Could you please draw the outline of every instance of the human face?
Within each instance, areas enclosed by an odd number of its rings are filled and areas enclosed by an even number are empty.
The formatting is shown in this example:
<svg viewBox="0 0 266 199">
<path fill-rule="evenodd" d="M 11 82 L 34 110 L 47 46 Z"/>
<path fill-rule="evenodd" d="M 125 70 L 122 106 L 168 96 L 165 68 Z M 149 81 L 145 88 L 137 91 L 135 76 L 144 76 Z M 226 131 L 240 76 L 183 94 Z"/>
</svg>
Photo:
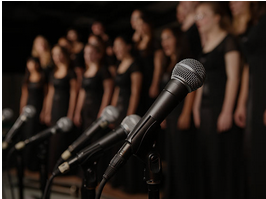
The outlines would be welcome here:
<svg viewBox="0 0 266 199">
<path fill-rule="evenodd" d="M 242 14 L 244 14 L 248 12 L 249 12 L 250 6 L 250 2 L 248 1 L 231 1 L 229 4 L 231 12 L 233 16 L 238 16 Z"/>
<path fill-rule="evenodd" d="M 27 68 L 30 73 L 36 71 L 37 65 L 33 60 L 29 60 L 27 63 Z"/>
<path fill-rule="evenodd" d="M 182 24 L 184 21 L 187 15 L 192 11 L 193 11 L 193 10 L 195 6 L 195 2 L 189 1 L 180 1 L 176 9 L 176 13 L 177 21 Z"/>
<path fill-rule="evenodd" d="M 77 32 L 74 30 L 69 30 L 67 33 L 67 39 L 72 42 L 79 40 L 78 39 Z"/>
<path fill-rule="evenodd" d="M 65 58 L 63 52 L 62 52 L 60 47 L 59 46 L 55 46 L 52 50 L 52 57 L 55 64 L 56 65 L 60 64 L 65 62 Z"/>
<path fill-rule="evenodd" d="M 99 55 L 99 54 L 95 48 L 91 46 L 86 46 L 84 50 L 84 59 L 86 63 L 94 62 L 98 61 Z"/>
<path fill-rule="evenodd" d="M 163 30 L 163 31 L 161 35 L 161 43 L 163 50 L 166 55 L 166 56 L 170 56 L 174 54 L 176 49 L 176 44 L 177 40 L 174 35 L 172 31 L 170 29 L 167 29 Z"/>
<path fill-rule="evenodd" d="M 46 42 L 44 38 L 42 37 L 37 37 L 35 40 L 35 47 L 36 51 L 40 53 L 40 52 L 44 52 L 47 48 Z"/>
<path fill-rule="evenodd" d="M 104 33 L 104 28 L 102 24 L 97 22 L 98 23 L 94 23 L 91 28 L 93 33 L 96 35 L 100 35 Z"/>
<path fill-rule="evenodd" d="M 141 17 L 141 12 L 138 10 L 134 10 L 132 13 L 130 21 L 131 23 L 132 28 L 135 30 L 136 28 L 137 22 Z"/>
<path fill-rule="evenodd" d="M 204 4 L 199 5 L 196 10 L 196 24 L 198 28 L 199 32 L 204 33 L 208 32 L 215 26 L 219 25 L 220 16 L 215 14 L 214 13 L 210 6 L 208 4 Z"/>
<path fill-rule="evenodd" d="M 126 44 L 126 43 L 123 39 L 118 37 L 118 38 L 115 39 L 113 49 L 117 59 L 120 60 L 121 60 L 129 53 L 130 47 L 130 46 Z"/>
</svg>

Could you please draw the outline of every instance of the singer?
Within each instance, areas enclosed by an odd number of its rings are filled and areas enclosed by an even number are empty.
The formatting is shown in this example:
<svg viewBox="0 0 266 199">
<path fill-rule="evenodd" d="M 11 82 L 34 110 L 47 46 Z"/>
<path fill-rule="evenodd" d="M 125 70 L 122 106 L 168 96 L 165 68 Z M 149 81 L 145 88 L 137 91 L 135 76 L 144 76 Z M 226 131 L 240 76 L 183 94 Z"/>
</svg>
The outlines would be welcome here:
<svg viewBox="0 0 266 199">
<path fill-rule="evenodd" d="M 55 67 L 55 69 L 51 75 L 48 90 L 46 105 L 46 112 L 45 121 L 47 125 L 55 125 L 58 120 L 62 117 L 66 116 L 72 120 L 74 111 L 76 98 L 76 76 L 74 72 L 71 68 L 70 61 L 68 53 L 66 49 L 57 45 L 52 49 L 52 57 Z M 51 137 L 50 141 L 48 161 L 49 165 L 49 172 L 53 172 L 53 167 L 63 151 L 70 145 L 73 140 L 71 132 L 64 135 L 60 134 Z"/>
<path fill-rule="evenodd" d="M 44 98 L 47 87 L 46 87 L 44 74 L 42 71 L 39 59 L 35 57 L 29 57 L 27 61 L 27 65 L 24 80 L 22 87 L 22 90 L 20 102 L 20 111 L 21 113 L 23 108 L 27 105 L 31 105 L 36 109 L 36 114 L 26 122 L 22 130 L 23 132 L 21 139 L 26 139 L 32 136 L 41 131 L 45 127 L 40 123 L 44 123 L 44 112 L 45 108 L 44 103 Z M 24 158 L 25 166 L 30 170 L 35 171 L 39 169 L 39 165 L 37 157 L 38 149 L 38 145 L 33 145 L 29 147 L 24 151 Z"/>
</svg>

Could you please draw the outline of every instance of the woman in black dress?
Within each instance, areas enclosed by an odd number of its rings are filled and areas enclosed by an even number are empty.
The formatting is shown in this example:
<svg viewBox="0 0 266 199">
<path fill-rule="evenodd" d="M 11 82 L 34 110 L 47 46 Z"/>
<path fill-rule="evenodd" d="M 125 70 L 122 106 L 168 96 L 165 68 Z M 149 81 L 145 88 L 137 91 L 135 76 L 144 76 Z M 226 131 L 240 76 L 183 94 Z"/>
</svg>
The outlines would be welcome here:
<svg viewBox="0 0 266 199">
<path fill-rule="evenodd" d="M 80 90 L 76 108 L 75 113 L 74 122 L 77 126 L 83 125 L 83 131 L 89 127 L 101 114 L 102 110 L 110 103 L 112 95 L 113 87 L 113 81 L 109 72 L 103 65 L 102 67 L 101 58 L 101 53 L 99 48 L 90 44 L 87 44 L 84 49 L 84 57 L 85 61 L 86 69 L 84 73 L 82 83 L 82 87 Z"/>
<path fill-rule="evenodd" d="M 117 121 L 116 126 L 118 126 L 126 116 L 133 114 L 137 114 L 140 97 L 142 81 L 142 75 L 140 71 L 138 63 L 134 59 L 131 54 L 132 45 L 131 44 L 131 40 L 126 37 L 120 36 L 115 39 L 114 44 L 114 50 L 116 57 L 119 61 L 115 81 L 115 88 L 112 100 L 112 105 L 117 107 L 119 111 L 119 118 Z M 118 173 L 114 178 L 112 185 L 116 187 L 120 187 L 125 191 L 129 193 L 135 193 L 145 190 L 145 184 L 142 179 L 143 179 L 143 171 L 144 167 L 136 157 L 132 157 L 122 169 Z M 115 154 L 116 153 L 119 148 L 115 149 Z"/>
<path fill-rule="evenodd" d="M 245 55 L 247 59 L 247 72 L 243 74 L 242 85 L 238 102 L 236 116 L 236 121 L 239 121 L 246 127 L 246 131 L 250 134 L 249 141 L 250 148 L 248 160 L 249 162 L 249 171 L 248 176 L 249 184 L 249 198 L 265 198 L 266 196 L 266 154 L 266 96 L 265 92 L 266 88 L 265 78 L 266 70 L 265 64 L 266 62 L 266 41 L 265 37 L 266 33 L 266 6 L 265 2 L 256 2 L 254 9 L 254 14 L 252 11 L 252 18 L 253 26 L 248 34 L 247 39 L 244 44 Z"/>
<path fill-rule="evenodd" d="M 23 140 L 28 138 L 40 132 L 43 128 L 43 124 L 40 124 L 44 122 L 44 111 L 45 107 L 43 101 L 44 103 L 44 97 L 47 88 L 45 82 L 45 77 L 43 72 L 41 68 L 39 59 L 35 57 L 30 57 L 27 61 L 27 65 L 26 72 L 22 88 L 22 92 L 20 102 L 20 113 L 25 105 L 32 105 L 36 109 L 36 113 L 34 117 L 28 120 L 23 128 Z M 35 171 L 39 169 L 39 163 L 37 158 L 37 154 L 39 150 L 37 145 L 32 145 L 25 148 L 25 158 L 24 156 L 25 164 L 28 169 Z"/>
<path fill-rule="evenodd" d="M 54 62 L 55 68 L 54 72 L 51 75 L 48 90 L 46 106 L 45 121 L 47 125 L 55 125 L 58 120 L 62 117 L 67 117 L 72 120 L 74 112 L 76 101 L 76 82 L 77 84 L 75 72 L 70 68 L 70 60 L 66 49 L 57 45 L 52 49 L 52 57 Z M 63 151 L 71 144 L 73 140 L 73 136 L 71 132 L 66 134 L 57 134 L 52 136 L 50 140 L 49 153 L 49 171 L 51 172 L 56 162 L 59 158 Z"/>
<path fill-rule="evenodd" d="M 230 26 L 230 21 L 224 11 L 222 5 L 217 2 L 204 2 L 199 5 L 196 10 L 196 21 L 200 34 L 205 38 L 202 54 L 200 60 L 206 70 L 206 79 L 203 87 L 197 90 L 194 106 L 194 117 L 195 125 L 199 128 L 198 137 L 198 163 L 199 173 L 198 178 L 199 198 L 225 199 L 232 198 L 236 199 L 240 197 L 242 187 L 240 182 L 242 175 L 242 134 L 233 122 L 233 115 L 238 91 L 239 81 L 240 55 L 236 40 L 232 36 L 228 34 L 227 27 Z"/>
<path fill-rule="evenodd" d="M 167 167 L 166 168 L 165 189 L 164 198 L 188 198 L 195 199 L 195 161 L 195 135 L 196 137 L 194 125 L 192 118 L 192 108 L 195 92 L 192 93 L 188 94 L 184 101 L 180 104 L 171 112 L 162 126 L 166 126 L 165 134 L 166 138 L 165 143 L 166 141 L 165 151 Z M 164 67 L 161 84 L 163 89 L 171 78 L 172 70 L 176 64 L 183 59 L 187 58 L 189 55 L 187 42 L 184 41 L 184 36 L 178 28 L 165 28 L 161 34 L 161 42 L 163 50 L 167 58 L 165 62 Z"/>
</svg>

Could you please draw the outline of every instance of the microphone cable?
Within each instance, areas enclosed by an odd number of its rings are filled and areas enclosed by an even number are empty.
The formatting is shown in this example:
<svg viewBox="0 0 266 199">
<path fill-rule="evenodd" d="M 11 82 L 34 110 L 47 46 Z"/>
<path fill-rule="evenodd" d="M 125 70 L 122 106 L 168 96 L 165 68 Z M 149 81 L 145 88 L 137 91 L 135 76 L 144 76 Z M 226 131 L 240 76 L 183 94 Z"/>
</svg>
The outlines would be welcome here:
<svg viewBox="0 0 266 199">
<path fill-rule="evenodd" d="M 108 181 L 104 178 L 103 177 L 99 185 L 95 199 L 100 199 L 103 189 L 107 182 Z"/>
</svg>

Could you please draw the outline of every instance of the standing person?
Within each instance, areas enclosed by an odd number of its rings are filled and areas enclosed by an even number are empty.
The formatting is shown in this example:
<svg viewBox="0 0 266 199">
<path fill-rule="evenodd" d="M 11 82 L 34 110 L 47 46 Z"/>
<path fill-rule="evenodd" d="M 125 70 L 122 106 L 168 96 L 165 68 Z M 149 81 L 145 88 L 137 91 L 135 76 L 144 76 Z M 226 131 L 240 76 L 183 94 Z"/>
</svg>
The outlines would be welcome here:
<svg viewBox="0 0 266 199">
<path fill-rule="evenodd" d="M 205 42 L 203 38 L 202 37 L 202 41 L 195 23 L 195 10 L 197 6 L 200 3 L 197 1 L 180 1 L 176 8 L 176 14 L 177 20 L 181 27 L 181 29 L 185 34 L 188 40 L 191 53 L 191 56 L 196 59 L 198 59 L 201 52 L 201 42 Z"/>
<path fill-rule="evenodd" d="M 112 105 L 117 107 L 120 113 L 119 118 L 117 121 L 118 126 L 124 118 L 129 115 L 134 114 L 138 114 L 138 108 L 140 97 L 142 81 L 142 75 L 139 68 L 138 64 L 131 54 L 132 46 L 131 41 L 132 40 L 124 36 L 118 36 L 114 41 L 114 52 L 119 62 L 116 75 L 115 82 L 115 88 L 112 100 Z M 119 187 L 125 191 L 129 193 L 136 193 L 141 192 L 145 189 L 145 185 L 143 181 L 143 172 L 144 166 L 133 156 L 122 169 L 118 173 L 113 179 L 112 184 L 115 187 Z"/>
<path fill-rule="evenodd" d="M 22 112 L 23 107 L 27 105 L 31 105 L 35 108 L 36 112 L 35 116 L 27 121 L 23 129 L 23 140 L 33 136 L 40 132 L 43 128 L 44 116 L 44 112 L 45 108 L 44 99 L 47 87 L 46 86 L 44 73 L 42 71 L 39 59 L 35 57 L 29 57 L 27 60 L 27 66 L 23 84 L 22 86 L 22 90 L 20 102 L 20 112 Z M 38 145 L 31 145 L 25 149 L 25 153 L 24 161 L 26 166 L 29 170 L 36 171 L 39 169 L 39 162 L 37 156 L 39 150 Z"/>
<path fill-rule="evenodd" d="M 194 117 L 195 125 L 199 128 L 198 137 L 198 163 L 199 173 L 198 178 L 199 198 L 223 199 L 232 198 L 236 199 L 240 197 L 241 188 L 242 164 L 242 136 L 241 132 L 234 123 L 233 116 L 238 91 L 239 83 L 240 54 L 236 40 L 228 32 L 230 25 L 230 21 L 223 8 L 218 2 L 204 2 L 199 5 L 196 10 L 196 23 L 201 35 L 205 38 L 202 54 L 200 60 L 206 71 L 206 79 L 204 85 L 196 92 L 196 96 L 194 104 Z"/>
<path fill-rule="evenodd" d="M 90 44 L 86 44 L 84 51 L 84 57 L 86 68 L 83 77 L 82 83 L 82 87 L 80 90 L 76 108 L 75 113 L 74 122 L 77 126 L 83 125 L 83 131 L 89 127 L 101 114 L 102 110 L 110 103 L 112 95 L 113 87 L 113 81 L 109 72 L 103 65 L 102 67 L 101 58 L 101 52 L 99 48 Z"/>
<path fill-rule="evenodd" d="M 72 61 L 75 73 L 76 73 L 77 79 L 77 90 L 79 90 L 81 86 L 82 77 L 84 70 L 84 61 L 83 57 L 84 51 L 84 44 L 81 42 L 80 41 L 79 35 L 76 29 L 71 28 L 71 29 L 68 30 L 67 33 L 66 37 L 68 41 L 70 41 L 71 46 L 70 53 L 70 58 Z"/>
<path fill-rule="evenodd" d="M 195 188 L 195 175 L 196 177 L 195 160 L 196 145 L 195 138 L 195 129 L 192 117 L 192 109 L 195 93 L 195 92 L 188 94 L 184 101 L 170 113 L 166 120 L 166 147 L 165 151 L 166 157 L 166 168 L 165 189 L 164 198 L 194 199 L 196 197 Z M 172 71 L 176 63 L 189 56 L 188 46 L 181 31 L 176 28 L 165 28 L 161 34 L 161 44 L 167 59 L 164 65 L 163 76 L 161 84 L 163 89 L 171 78 Z"/>
<path fill-rule="evenodd" d="M 153 33 L 152 25 L 150 21 L 147 16 L 142 12 L 142 13 L 135 23 L 135 28 L 139 35 L 139 39 L 135 43 L 135 53 L 137 58 L 141 65 L 141 70 L 143 74 L 144 81 L 143 82 L 141 97 L 143 114 L 149 109 L 152 103 L 159 93 L 159 86 L 162 68 L 163 52 L 159 47 L 159 45 L 156 46 L 156 44 Z"/>
<path fill-rule="evenodd" d="M 41 35 L 39 35 L 34 39 L 32 49 L 31 56 L 39 58 L 41 67 L 44 72 L 46 81 L 48 84 L 50 74 L 53 68 L 52 67 L 52 62 L 51 51 L 49 43 L 47 39 Z"/>
<path fill-rule="evenodd" d="M 244 51 L 247 58 L 247 69 L 246 73 L 243 73 L 242 80 L 242 85 L 235 115 L 236 124 L 237 123 L 245 127 L 249 134 L 250 134 L 249 139 L 250 148 L 248 160 L 249 162 L 249 171 L 248 176 L 249 184 L 248 182 L 249 197 L 250 199 L 261 198 L 266 198 L 266 193 L 265 189 L 266 185 L 266 173 L 265 169 L 266 165 L 266 132 L 266 96 L 264 91 L 266 90 L 265 76 L 266 68 L 265 66 L 266 42 L 265 36 L 266 32 L 266 6 L 265 2 L 256 2 L 254 9 L 252 12 L 252 26 L 248 34 L 248 38 L 244 43 Z"/>
<path fill-rule="evenodd" d="M 76 86 L 77 82 L 75 73 L 72 70 L 70 64 L 70 59 L 66 49 L 57 45 L 52 48 L 52 56 L 55 67 L 55 69 L 51 75 L 49 84 L 46 104 L 46 108 L 45 121 L 47 125 L 55 125 L 58 120 L 62 117 L 68 116 L 67 117 L 72 120 L 74 112 L 76 101 Z M 56 162 L 59 158 L 62 153 L 73 141 L 73 137 L 71 133 L 64 134 L 57 134 L 52 136 L 50 140 L 49 153 L 49 171 L 51 172 Z"/>
</svg>

